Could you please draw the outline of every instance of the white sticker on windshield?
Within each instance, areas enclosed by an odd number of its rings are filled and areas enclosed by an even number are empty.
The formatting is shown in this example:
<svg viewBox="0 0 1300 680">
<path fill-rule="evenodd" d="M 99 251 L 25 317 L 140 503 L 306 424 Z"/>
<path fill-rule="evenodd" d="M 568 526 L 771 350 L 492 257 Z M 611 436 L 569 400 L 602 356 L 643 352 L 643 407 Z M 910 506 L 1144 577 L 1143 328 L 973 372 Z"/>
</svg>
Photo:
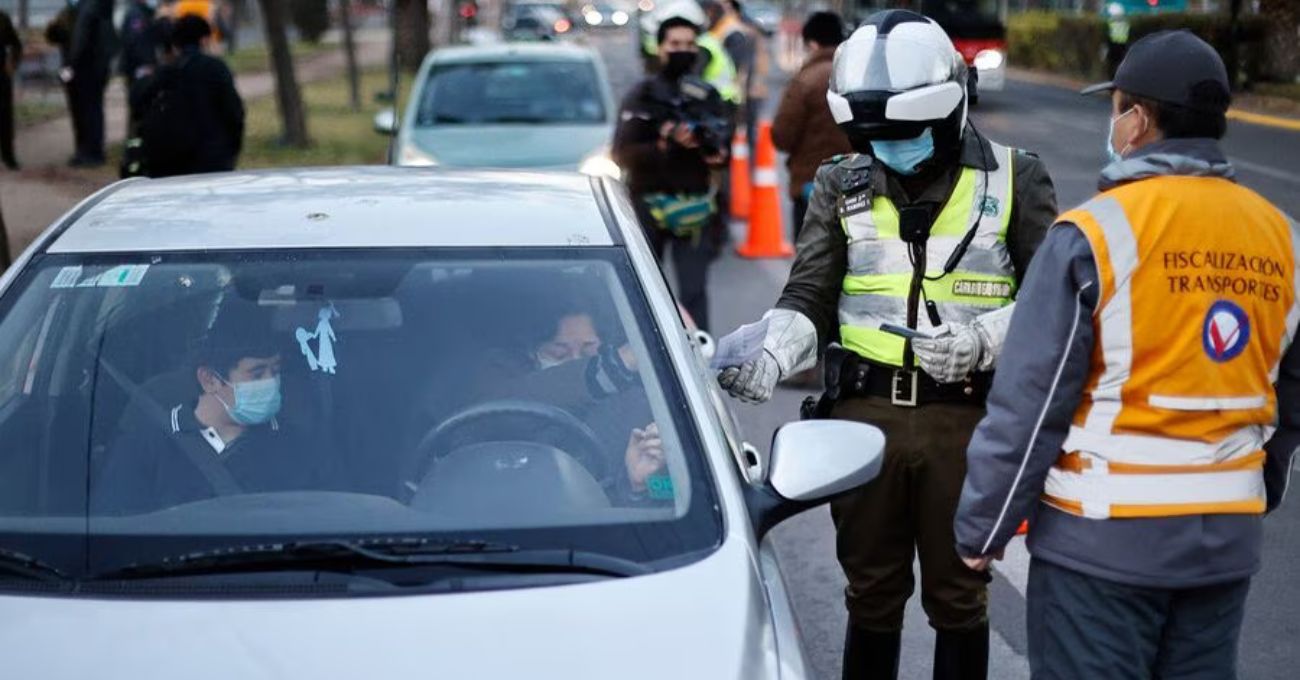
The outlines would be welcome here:
<svg viewBox="0 0 1300 680">
<path fill-rule="evenodd" d="M 313 332 L 299 326 L 295 331 L 295 337 L 299 345 L 300 350 L 306 359 L 311 370 L 332 374 L 336 373 L 337 361 L 333 345 L 338 341 L 330 321 L 340 315 L 332 301 L 327 307 L 322 307 L 318 312 L 318 322 Z M 312 339 L 316 341 L 315 349 L 311 344 Z"/>
<path fill-rule="evenodd" d="M 73 266 L 63 267 L 52 282 L 50 287 L 54 289 L 104 287 L 134 287 L 140 285 L 150 265 L 119 265 L 97 274 L 82 278 L 83 270 L 82 266 Z"/>
</svg>

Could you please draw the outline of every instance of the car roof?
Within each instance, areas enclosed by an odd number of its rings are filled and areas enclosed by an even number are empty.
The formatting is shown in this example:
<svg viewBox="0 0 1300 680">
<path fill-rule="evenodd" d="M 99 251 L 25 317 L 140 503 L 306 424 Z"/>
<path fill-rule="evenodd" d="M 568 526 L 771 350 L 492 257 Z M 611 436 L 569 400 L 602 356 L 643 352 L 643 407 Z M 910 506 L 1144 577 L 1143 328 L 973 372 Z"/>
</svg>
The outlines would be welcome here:
<svg viewBox="0 0 1300 680">
<path fill-rule="evenodd" d="M 520 42 L 518 43 L 499 43 L 487 45 L 461 46 L 443 48 L 431 53 L 431 60 L 436 64 L 493 62 L 527 60 L 540 61 L 594 61 L 597 55 L 589 48 L 565 44 Z"/>
<path fill-rule="evenodd" d="M 373 166 L 224 173 L 157 180 L 127 180 L 102 191 L 69 217 L 46 251 L 75 253 L 245 249 L 373 247 L 601 246 L 622 242 L 616 227 L 606 220 L 605 199 L 599 181 L 580 174 Z"/>
</svg>

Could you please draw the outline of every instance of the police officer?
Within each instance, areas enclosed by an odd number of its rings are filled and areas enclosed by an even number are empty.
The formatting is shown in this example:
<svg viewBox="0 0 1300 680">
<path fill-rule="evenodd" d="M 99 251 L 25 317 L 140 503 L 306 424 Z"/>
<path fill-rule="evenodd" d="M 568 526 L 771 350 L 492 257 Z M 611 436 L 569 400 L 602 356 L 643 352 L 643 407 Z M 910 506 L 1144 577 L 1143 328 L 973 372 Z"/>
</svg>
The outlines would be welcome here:
<svg viewBox="0 0 1300 680">
<path fill-rule="evenodd" d="M 1114 160 L 1101 171 L 1100 195 L 1060 217 L 1037 254 L 1021 293 L 987 412 L 968 451 L 969 469 L 956 520 L 957 550 L 973 568 L 983 569 L 1000 553 L 1022 518 L 1029 516 L 1028 644 L 1034 678 L 1235 678 L 1237 645 L 1250 578 L 1260 567 L 1261 515 L 1281 502 L 1300 435 L 1300 349 L 1296 349 L 1298 225 L 1264 199 L 1233 181 L 1233 169 L 1216 141 L 1225 133 L 1229 90 L 1226 68 L 1214 49 L 1188 32 L 1155 33 L 1134 43 L 1112 81 L 1089 89 L 1110 91 L 1112 105 L 1106 151 Z"/>
<path fill-rule="evenodd" d="M 869 422 L 884 429 L 888 444 L 879 478 L 832 503 L 838 556 L 848 580 L 846 603 L 849 614 L 843 665 L 845 679 L 895 678 L 905 604 L 913 592 L 913 559 L 920 554 L 923 606 L 936 633 L 935 678 L 984 678 L 988 651 L 986 575 L 966 567 L 952 547 L 953 517 L 965 469 L 965 448 L 979 419 L 1017 286 L 1055 211 L 1053 187 L 1042 163 L 1031 155 L 990 142 L 967 123 L 966 67 L 944 31 L 932 20 L 907 10 L 874 13 L 836 52 L 828 98 L 832 112 L 857 153 L 835 159 L 819 168 L 790 277 L 775 309 L 764 314 L 769 326 L 760 358 L 720 372 L 719 383 L 742 401 L 768 400 L 777 381 L 812 365 L 822 347 L 825 351 L 827 389 L 815 415 Z"/>
<path fill-rule="evenodd" d="M 689 73 L 698 56 L 697 38 L 701 32 L 700 26 L 680 17 L 671 17 L 658 25 L 657 38 L 662 66 L 658 74 L 647 78 L 633 87 L 624 100 L 612 147 L 612 157 L 624 171 L 625 179 L 649 242 L 661 260 L 672 248 L 681 304 L 701 328 L 708 328 L 707 271 L 713 251 L 709 230 L 717 225 L 718 202 L 712 173 L 726 161 L 732 129 L 730 113 L 716 90 Z"/>
</svg>

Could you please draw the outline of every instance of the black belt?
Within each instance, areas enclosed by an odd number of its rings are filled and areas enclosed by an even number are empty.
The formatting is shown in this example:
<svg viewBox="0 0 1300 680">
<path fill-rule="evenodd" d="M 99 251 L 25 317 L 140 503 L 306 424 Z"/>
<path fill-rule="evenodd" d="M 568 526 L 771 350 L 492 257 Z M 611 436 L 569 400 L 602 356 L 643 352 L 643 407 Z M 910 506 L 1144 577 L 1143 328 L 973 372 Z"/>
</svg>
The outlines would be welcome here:
<svg viewBox="0 0 1300 680">
<path fill-rule="evenodd" d="M 910 407 L 938 402 L 960 402 L 983 403 L 991 386 L 993 373 L 976 373 L 959 383 L 939 383 L 920 370 L 909 370 L 866 361 L 853 352 L 837 346 L 833 346 L 827 350 L 825 363 L 827 396 L 833 400 L 864 396 L 888 398 L 895 406 Z"/>
</svg>

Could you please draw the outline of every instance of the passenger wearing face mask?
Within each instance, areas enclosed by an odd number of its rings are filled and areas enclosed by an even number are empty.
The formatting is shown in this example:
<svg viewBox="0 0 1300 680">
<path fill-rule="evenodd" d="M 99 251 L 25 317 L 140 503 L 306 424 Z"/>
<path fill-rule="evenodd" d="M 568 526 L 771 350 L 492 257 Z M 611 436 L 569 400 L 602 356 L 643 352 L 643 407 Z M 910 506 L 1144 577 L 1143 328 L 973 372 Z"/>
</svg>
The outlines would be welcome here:
<svg viewBox="0 0 1300 680">
<path fill-rule="evenodd" d="M 836 51 L 827 98 L 832 115 L 857 153 L 830 159 L 817 171 L 791 274 L 775 308 L 764 314 L 769 326 L 760 357 L 722 370 L 718 382 L 745 402 L 767 401 L 778 381 L 813 365 L 824 354 L 826 394 L 806 406 L 804 416 L 856 420 L 882 427 L 888 441 L 878 478 L 831 503 L 839 559 L 848 581 L 845 596 L 849 617 L 843 663 L 845 680 L 893 678 L 897 675 L 905 604 L 914 591 L 913 560 L 919 556 L 923 606 L 935 631 L 934 678 L 985 678 L 988 652 L 987 574 L 967 568 L 953 548 L 953 519 L 965 471 L 965 450 L 981 417 L 1015 294 L 1034 252 L 1055 215 L 1054 189 L 1043 165 L 1035 156 L 988 141 L 967 120 L 967 70 L 946 34 L 933 20 L 907 10 L 875 13 Z"/>
<path fill-rule="evenodd" d="M 713 173 L 726 162 L 733 127 L 729 108 L 712 86 L 690 73 L 698 58 L 701 27 L 682 17 L 673 16 L 659 24 L 657 36 L 661 70 L 637 84 L 624 99 L 612 148 L 612 156 L 622 169 L 641 224 L 658 258 L 663 259 L 671 246 L 677 277 L 677 297 L 702 330 L 708 328 L 707 271 L 713 255 L 714 241 L 708 230 L 716 223 L 719 207 Z"/>
<path fill-rule="evenodd" d="M 194 397 L 176 404 L 160 404 L 142 394 L 127 407 L 119 432 L 90 491 L 93 514 L 133 514 L 149 512 L 226 493 L 252 493 L 283 490 L 319 488 L 327 462 L 311 447 L 296 445 L 277 419 L 282 406 L 280 345 L 268 334 L 267 318 L 257 312 L 224 309 L 203 343 L 194 367 Z"/>
</svg>

